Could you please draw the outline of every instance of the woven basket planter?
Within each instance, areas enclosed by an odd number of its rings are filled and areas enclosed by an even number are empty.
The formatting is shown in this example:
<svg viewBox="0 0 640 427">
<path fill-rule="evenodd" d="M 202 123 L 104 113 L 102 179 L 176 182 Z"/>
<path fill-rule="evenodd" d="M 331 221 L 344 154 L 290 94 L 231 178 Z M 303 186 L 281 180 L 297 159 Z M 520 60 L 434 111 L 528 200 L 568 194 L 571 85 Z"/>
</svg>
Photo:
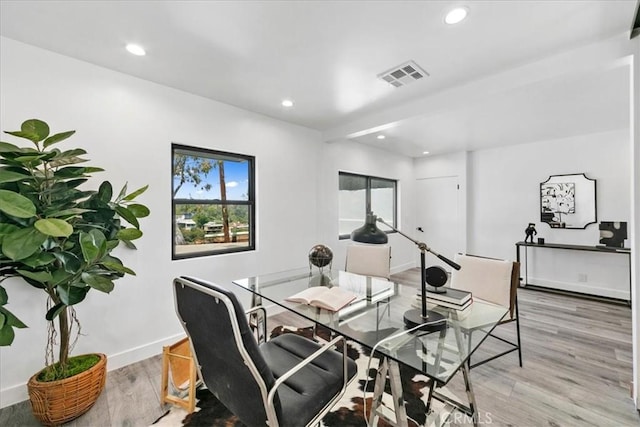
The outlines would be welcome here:
<svg viewBox="0 0 640 427">
<path fill-rule="evenodd" d="M 94 405 L 104 387 L 106 379 L 106 354 L 97 354 L 101 358 L 96 365 L 79 374 L 62 380 L 47 382 L 37 381 L 38 372 L 29 379 L 27 386 L 34 416 L 43 424 L 47 426 L 59 425 L 74 419 L 86 412 Z"/>
</svg>

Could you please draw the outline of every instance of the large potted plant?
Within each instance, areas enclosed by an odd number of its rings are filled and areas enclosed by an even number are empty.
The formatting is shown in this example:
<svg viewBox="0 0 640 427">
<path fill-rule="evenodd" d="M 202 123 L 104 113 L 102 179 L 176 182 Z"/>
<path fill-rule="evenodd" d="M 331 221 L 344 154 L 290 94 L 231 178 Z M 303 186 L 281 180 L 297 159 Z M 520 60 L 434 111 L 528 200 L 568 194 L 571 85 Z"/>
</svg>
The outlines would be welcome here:
<svg viewBox="0 0 640 427">
<path fill-rule="evenodd" d="M 62 150 L 56 145 L 75 134 L 75 130 L 50 135 L 49 125 L 41 120 L 32 119 L 24 122 L 19 131 L 5 133 L 30 141 L 26 147 L 0 141 L 0 345 L 7 346 L 14 341 L 15 329 L 27 326 L 6 308 L 8 297 L 2 282 L 11 277 L 21 278 L 22 282 L 41 290 L 47 295 L 45 317 L 50 323 L 46 352 L 47 366 L 28 381 L 29 394 L 34 413 L 44 424 L 57 425 L 75 418 L 88 410 L 102 391 L 106 376 L 106 357 L 100 354 L 69 357 L 80 327 L 74 307 L 84 300 L 90 290 L 108 293 L 115 289 L 113 281 L 133 272 L 111 253 L 121 242 L 134 249 L 132 241 L 142 236 L 138 219 L 149 215 L 148 208 L 134 201 L 147 187 L 128 193 L 126 184 L 115 197 L 110 182 L 103 181 L 97 191 L 83 189 L 91 174 L 103 169 L 84 165 L 86 151 L 80 148 Z M 54 355 L 54 346 L 59 346 L 57 361 Z"/>
</svg>

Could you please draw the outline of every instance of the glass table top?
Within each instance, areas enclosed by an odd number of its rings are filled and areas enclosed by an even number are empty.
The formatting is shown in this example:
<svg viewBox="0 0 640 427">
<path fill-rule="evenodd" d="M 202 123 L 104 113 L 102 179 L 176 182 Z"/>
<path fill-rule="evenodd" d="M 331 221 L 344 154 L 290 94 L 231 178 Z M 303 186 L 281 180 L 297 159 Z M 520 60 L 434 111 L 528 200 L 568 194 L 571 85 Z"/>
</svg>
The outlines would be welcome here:
<svg viewBox="0 0 640 427">
<path fill-rule="evenodd" d="M 252 293 L 256 305 L 263 299 L 305 318 L 365 347 L 413 368 L 442 384 L 446 384 L 508 312 L 508 308 L 475 299 L 468 310 L 462 311 L 428 304 L 428 312 L 437 311 L 446 318 L 446 326 L 432 332 L 417 330 L 410 333 L 404 323 L 404 312 L 419 303 L 418 288 L 394 281 L 335 270 L 319 273 L 316 268 L 310 271 L 309 267 L 236 280 L 234 284 Z M 285 299 L 312 286 L 340 287 L 354 293 L 357 298 L 336 313 L 301 303 L 290 302 Z"/>
</svg>

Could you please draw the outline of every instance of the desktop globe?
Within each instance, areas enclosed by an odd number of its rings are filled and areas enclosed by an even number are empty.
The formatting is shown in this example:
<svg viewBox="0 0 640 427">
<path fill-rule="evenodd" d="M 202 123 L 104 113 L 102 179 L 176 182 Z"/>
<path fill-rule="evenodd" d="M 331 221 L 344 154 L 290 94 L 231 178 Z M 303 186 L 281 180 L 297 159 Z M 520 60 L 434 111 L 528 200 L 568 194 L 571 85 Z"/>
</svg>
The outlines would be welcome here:
<svg viewBox="0 0 640 427">
<path fill-rule="evenodd" d="M 324 267 L 331 264 L 333 258 L 333 254 L 332 250 L 328 247 L 324 245 L 319 244 L 312 247 L 308 254 L 310 264 L 317 267 L 321 270 Z"/>
<path fill-rule="evenodd" d="M 330 275 L 325 275 L 323 272 L 324 267 L 329 266 L 329 270 L 331 270 L 331 265 L 333 257 L 333 253 L 330 248 L 321 244 L 314 245 L 310 250 L 308 257 L 309 259 L 310 275 L 314 276 L 309 281 L 310 286 L 332 286 L 333 284 Z M 311 271 L 313 265 L 319 269 L 319 275 L 313 275 Z"/>
</svg>

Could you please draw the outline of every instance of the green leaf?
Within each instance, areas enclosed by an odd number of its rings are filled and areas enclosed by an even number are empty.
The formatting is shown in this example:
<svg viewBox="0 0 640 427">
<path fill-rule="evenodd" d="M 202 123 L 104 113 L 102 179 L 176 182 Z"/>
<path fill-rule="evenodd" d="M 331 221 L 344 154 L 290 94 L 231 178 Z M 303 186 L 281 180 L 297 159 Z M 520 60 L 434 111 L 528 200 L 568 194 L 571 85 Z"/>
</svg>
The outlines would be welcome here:
<svg viewBox="0 0 640 427">
<path fill-rule="evenodd" d="M 17 328 L 27 328 L 27 326 L 14 315 L 4 307 L 0 307 L 0 312 L 6 316 L 6 324 Z"/>
<path fill-rule="evenodd" d="M 16 153 L 21 152 L 21 148 L 13 144 L 6 142 L 0 142 L 0 153 Z"/>
<path fill-rule="evenodd" d="M 29 156 L 23 156 L 17 157 L 13 160 L 20 163 L 20 164 L 30 168 L 35 168 L 41 165 L 42 161 L 41 160 L 42 156 L 38 155 L 31 155 Z"/>
<path fill-rule="evenodd" d="M 26 174 L 10 171 L 5 168 L 1 168 L 0 171 L 0 183 L 5 183 L 19 181 L 26 179 L 31 178 L 31 176 Z"/>
<path fill-rule="evenodd" d="M 79 216 L 84 213 L 93 211 L 91 209 L 73 208 L 69 209 L 66 209 L 51 213 L 47 216 L 52 217 L 67 217 L 69 218 Z"/>
<path fill-rule="evenodd" d="M 7 223 L 0 223 L 0 235 L 4 235 L 9 234 L 19 229 L 19 227 L 13 224 Z"/>
<path fill-rule="evenodd" d="M 20 229 L 9 234 L 4 237 L 2 245 L 2 252 L 9 258 L 15 261 L 24 259 L 32 255 L 37 251 L 47 238 L 48 237 L 32 227 L 27 227 L 29 228 Z"/>
<path fill-rule="evenodd" d="M 83 255 L 85 261 L 91 263 L 102 257 L 106 252 L 107 245 L 106 244 L 106 238 L 102 232 L 96 229 L 92 229 L 89 233 L 81 232 L 79 241 L 80 241 L 81 248 Z"/>
<path fill-rule="evenodd" d="M 49 310 L 46 314 L 46 320 L 51 321 L 57 317 L 67 306 L 63 303 L 58 303 Z"/>
<path fill-rule="evenodd" d="M 66 284 L 69 280 L 73 278 L 74 274 L 66 271 L 65 269 L 58 269 L 53 271 L 52 275 L 52 279 L 49 283 L 49 285 L 54 287 Z"/>
<path fill-rule="evenodd" d="M 2 313 L 0 313 L 0 329 L 1 329 L 5 326 L 6 322 L 6 316 Z"/>
<path fill-rule="evenodd" d="M 31 200 L 15 192 L 7 190 L 0 190 L 0 210 L 9 215 L 19 218 L 29 218 L 35 216 L 36 212 L 36 208 Z"/>
<path fill-rule="evenodd" d="M 137 218 L 141 218 L 146 217 L 150 214 L 150 210 L 145 206 L 140 204 L 132 204 L 127 206 L 127 209 L 132 212 L 135 217 Z"/>
<path fill-rule="evenodd" d="M 44 140 L 43 147 L 45 148 L 51 145 L 66 139 L 73 135 L 75 132 L 75 130 L 71 130 L 73 131 L 69 131 L 56 134 L 49 137 Z"/>
<path fill-rule="evenodd" d="M 114 240 L 108 240 L 107 243 L 107 250 L 110 251 L 114 249 L 119 245 L 120 241 L 121 240 L 116 239 Z"/>
<path fill-rule="evenodd" d="M 15 337 L 15 334 L 12 327 L 10 325 L 6 324 L 0 329 L 0 346 L 7 346 L 11 345 Z"/>
<path fill-rule="evenodd" d="M 19 229 L 19 227 L 15 225 L 6 223 L 0 223 L 0 245 L 1 245 L 3 241 L 5 236 Z"/>
<path fill-rule="evenodd" d="M 113 192 L 111 183 L 107 181 L 104 181 L 100 186 L 98 192 L 98 198 L 104 202 L 107 203 L 111 201 L 112 195 Z"/>
<path fill-rule="evenodd" d="M 59 285 L 57 289 L 59 295 L 61 300 L 65 305 L 69 306 L 74 305 L 82 301 L 85 297 L 87 293 L 90 289 L 90 287 L 79 287 L 67 285 Z"/>
<path fill-rule="evenodd" d="M 3 305 L 7 304 L 8 300 L 8 296 L 6 291 L 1 285 L 0 287 L 0 306 Z"/>
<path fill-rule="evenodd" d="M 59 167 L 74 164 L 83 163 L 88 161 L 89 160 L 78 157 L 73 157 L 69 156 L 71 157 L 63 157 L 57 158 L 51 161 L 50 164 L 51 167 Z"/>
<path fill-rule="evenodd" d="M 49 282 L 52 278 L 51 274 L 46 271 L 34 272 L 20 269 L 15 271 L 24 277 L 29 278 L 43 284 Z"/>
<path fill-rule="evenodd" d="M 40 137 L 36 134 L 27 132 L 19 131 L 5 131 L 5 133 L 18 137 L 28 139 L 35 143 L 37 143 Z"/>
<path fill-rule="evenodd" d="M 86 150 L 80 148 L 76 148 L 76 149 L 67 150 L 61 153 L 59 157 L 78 157 L 76 156 L 87 154 Z"/>
<path fill-rule="evenodd" d="M 89 174 L 90 173 L 101 172 L 105 170 L 103 168 L 95 167 L 85 167 L 85 173 Z"/>
<path fill-rule="evenodd" d="M 91 274 L 86 272 L 81 274 L 82 281 L 91 287 L 102 292 L 109 293 L 114 289 L 114 283 L 109 279 L 103 276 Z"/>
<path fill-rule="evenodd" d="M 47 265 L 53 262 L 56 258 L 52 253 L 46 252 L 40 252 L 34 254 L 27 258 L 20 261 L 23 264 L 34 269 Z"/>
<path fill-rule="evenodd" d="M 137 228 L 139 228 L 139 223 L 137 219 L 133 213 L 130 210 L 123 206 L 117 205 L 115 208 L 116 212 L 124 219 L 132 225 L 136 227 Z"/>
<path fill-rule="evenodd" d="M 84 260 L 87 262 L 92 262 L 98 258 L 100 248 L 96 243 L 92 234 L 83 232 L 80 232 L 80 236 L 79 240 Z"/>
<path fill-rule="evenodd" d="M 129 274 L 132 275 L 136 275 L 136 273 L 132 270 L 125 266 L 116 262 L 102 262 L 101 265 L 108 269 L 112 271 Z"/>
<path fill-rule="evenodd" d="M 129 201 L 133 200 L 138 196 L 143 193 L 148 189 L 148 185 L 144 185 L 146 186 L 142 187 L 126 196 L 123 200 Z"/>
<path fill-rule="evenodd" d="M 47 218 L 38 220 L 34 224 L 34 226 L 37 230 L 46 235 L 56 237 L 66 237 L 70 236 L 73 232 L 73 227 L 67 222 L 61 219 L 53 218 Z"/>
<path fill-rule="evenodd" d="M 84 176 L 87 168 L 78 166 L 69 166 L 67 167 L 61 168 L 54 172 L 54 176 L 59 179 L 76 178 Z"/>
<path fill-rule="evenodd" d="M 96 229 L 92 229 L 89 233 L 92 235 L 96 244 L 99 248 L 100 249 L 100 253 L 98 258 L 100 259 L 105 255 L 107 246 L 107 240 L 104 234 L 100 230 Z"/>
<path fill-rule="evenodd" d="M 125 197 L 127 189 L 128 183 L 125 183 L 117 197 L 116 196 L 115 202 L 118 203 Z"/>
<path fill-rule="evenodd" d="M 128 240 L 122 240 L 126 247 L 133 250 L 137 250 L 137 249 L 136 245 L 132 242 Z"/>
<path fill-rule="evenodd" d="M 142 237 L 143 233 L 139 229 L 131 228 L 124 228 L 126 229 L 121 229 L 116 235 L 117 238 L 121 240 L 126 241 L 134 240 L 139 238 Z"/>
<path fill-rule="evenodd" d="M 77 179 L 69 180 L 65 182 L 64 181 L 64 186 L 69 189 L 75 188 L 89 180 L 86 178 L 79 178 Z"/>
<path fill-rule="evenodd" d="M 70 252 L 64 251 L 62 252 L 56 252 L 54 255 L 55 258 L 59 260 L 63 267 L 65 272 L 73 274 L 77 273 L 82 267 L 82 261 L 74 254 Z"/>
<path fill-rule="evenodd" d="M 22 123 L 21 128 L 22 132 L 31 134 L 36 135 L 38 139 L 33 141 L 36 142 L 41 141 L 49 136 L 50 130 L 48 124 L 43 121 L 36 119 L 31 119 Z"/>
</svg>

